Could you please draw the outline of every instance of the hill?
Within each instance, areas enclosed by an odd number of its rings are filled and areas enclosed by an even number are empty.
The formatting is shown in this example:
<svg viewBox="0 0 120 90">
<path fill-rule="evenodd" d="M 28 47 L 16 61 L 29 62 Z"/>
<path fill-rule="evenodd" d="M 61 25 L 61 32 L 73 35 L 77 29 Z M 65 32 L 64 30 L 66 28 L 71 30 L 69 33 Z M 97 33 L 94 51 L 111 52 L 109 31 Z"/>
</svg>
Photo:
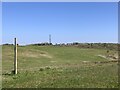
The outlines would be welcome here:
<svg viewBox="0 0 120 90">
<path fill-rule="evenodd" d="M 113 49 L 114 50 L 109 50 L 109 52 L 106 51 L 109 49 L 95 48 L 83 48 L 72 46 L 44 46 L 28 45 L 30 46 L 18 46 L 18 74 L 16 75 L 15 76 L 12 72 L 13 68 L 14 52 L 13 54 L 14 47 L 11 45 L 3 45 L 2 56 L 2 65 L 3 78 L 2 76 L 3 82 L 3 88 L 29 88 L 58 88 L 113 88 L 118 87 L 118 72 L 117 51 Z"/>
</svg>

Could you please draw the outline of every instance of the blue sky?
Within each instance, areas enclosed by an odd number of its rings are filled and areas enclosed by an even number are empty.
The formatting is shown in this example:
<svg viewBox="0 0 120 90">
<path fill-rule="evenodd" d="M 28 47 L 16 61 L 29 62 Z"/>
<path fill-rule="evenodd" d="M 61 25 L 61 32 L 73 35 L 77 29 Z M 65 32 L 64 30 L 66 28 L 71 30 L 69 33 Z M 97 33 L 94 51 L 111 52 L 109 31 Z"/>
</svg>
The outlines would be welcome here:
<svg viewBox="0 0 120 90">
<path fill-rule="evenodd" d="M 58 43 L 83 42 L 81 43 L 88 42 L 118 42 L 118 6 L 117 2 L 108 3 L 106 2 L 102 3 L 98 2 L 99 3 L 92 3 L 94 2 L 89 3 L 85 2 L 86 3 L 81 2 L 77 3 L 69 2 L 57 3 L 51 2 L 47 3 L 39 2 L 33 3 L 35 2 L 26 2 L 28 3 L 22 2 L 24 3 L 17 2 L 12 3 L 4 2 L 2 5 L 2 12 L 3 36 L 3 43 L 13 43 L 14 36 L 15 37 L 19 38 L 18 39 L 19 44 L 26 44 L 44 42 L 48 42 L 48 37 L 50 33 L 52 36 L 52 43 Z"/>
</svg>

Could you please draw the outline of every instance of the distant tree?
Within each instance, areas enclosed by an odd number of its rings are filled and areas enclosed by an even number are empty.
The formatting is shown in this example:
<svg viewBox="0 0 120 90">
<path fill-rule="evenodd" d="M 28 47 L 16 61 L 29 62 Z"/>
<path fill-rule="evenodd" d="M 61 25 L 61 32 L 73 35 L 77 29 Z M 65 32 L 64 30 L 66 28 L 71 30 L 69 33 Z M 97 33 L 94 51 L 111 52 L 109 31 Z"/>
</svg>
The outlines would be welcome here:
<svg viewBox="0 0 120 90">
<path fill-rule="evenodd" d="M 51 43 L 49 43 L 49 45 L 54 45 Z"/>
<path fill-rule="evenodd" d="M 5 43 L 7 44 L 2 44 L 5 45 L 12 45 L 14 44 Z"/>
<path fill-rule="evenodd" d="M 90 44 L 92 49 L 93 46 L 93 43 Z"/>
<path fill-rule="evenodd" d="M 73 45 L 78 45 L 80 43 L 76 42 L 73 42 Z"/>
<path fill-rule="evenodd" d="M 103 45 L 105 48 L 107 44 L 105 43 L 103 43 Z"/>
</svg>

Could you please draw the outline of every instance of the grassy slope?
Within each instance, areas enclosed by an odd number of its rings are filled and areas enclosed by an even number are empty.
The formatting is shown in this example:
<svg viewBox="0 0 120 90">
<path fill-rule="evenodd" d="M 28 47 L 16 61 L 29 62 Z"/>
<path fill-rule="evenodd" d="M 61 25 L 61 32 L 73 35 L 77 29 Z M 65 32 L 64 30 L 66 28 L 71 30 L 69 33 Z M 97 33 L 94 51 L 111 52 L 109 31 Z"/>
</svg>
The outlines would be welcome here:
<svg viewBox="0 0 120 90">
<path fill-rule="evenodd" d="M 51 46 L 32 46 L 18 47 L 18 71 L 19 71 L 18 75 L 12 75 L 11 72 L 13 68 L 13 47 L 11 46 L 3 46 L 3 63 L 2 61 L 3 67 L 3 87 L 57 87 L 84 87 L 118 87 L 117 82 L 118 77 L 117 70 L 117 63 L 108 63 L 96 64 L 93 62 L 98 61 L 105 61 L 109 60 L 98 56 L 99 55 L 106 55 L 106 50 L 98 49 L 82 49 L 74 47 L 63 47 L 55 46 L 57 47 Z M 115 51 L 111 51 L 112 54 Z M 87 62 L 85 64 L 85 61 L 89 61 Z"/>
</svg>

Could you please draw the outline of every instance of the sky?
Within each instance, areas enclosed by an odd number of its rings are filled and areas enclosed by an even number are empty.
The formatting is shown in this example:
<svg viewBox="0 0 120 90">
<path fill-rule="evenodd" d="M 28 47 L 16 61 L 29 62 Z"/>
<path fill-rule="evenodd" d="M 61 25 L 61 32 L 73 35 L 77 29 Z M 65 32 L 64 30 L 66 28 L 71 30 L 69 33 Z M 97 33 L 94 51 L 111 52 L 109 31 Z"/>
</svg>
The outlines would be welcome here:
<svg viewBox="0 0 120 90">
<path fill-rule="evenodd" d="M 51 34 L 52 44 L 58 43 L 67 43 L 78 42 L 83 43 L 90 42 L 95 43 L 99 42 L 104 43 L 104 42 L 109 43 L 117 43 L 118 41 L 118 6 L 117 2 L 95 2 L 55 2 L 7 2 L 3 2 L 2 7 L 2 43 L 13 43 L 14 37 L 18 38 L 18 43 L 22 45 L 29 44 L 45 42 L 48 42 L 49 38 L 49 34 Z"/>
</svg>

